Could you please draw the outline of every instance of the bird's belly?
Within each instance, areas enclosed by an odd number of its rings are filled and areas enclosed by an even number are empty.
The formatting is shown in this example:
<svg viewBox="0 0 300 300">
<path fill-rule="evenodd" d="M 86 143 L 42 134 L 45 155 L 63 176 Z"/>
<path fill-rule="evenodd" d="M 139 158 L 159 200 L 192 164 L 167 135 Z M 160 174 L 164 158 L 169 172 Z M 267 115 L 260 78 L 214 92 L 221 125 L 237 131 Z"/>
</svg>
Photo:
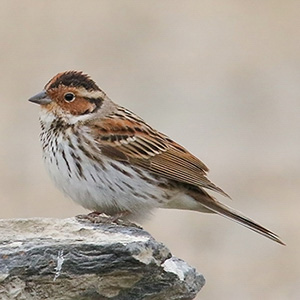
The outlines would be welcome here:
<svg viewBox="0 0 300 300">
<path fill-rule="evenodd" d="M 44 153 L 44 160 L 51 177 L 55 183 L 57 187 L 77 203 L 90 210 L 112 214 L 128 210 L 131 214 L 131 219 L 137 219 L 142 218 L 150 212 L 153 208 L 160 207 L 164 207 L 166 202 L 171 198 L 173 191 L 159 186 L 167 185 L 167 179 L 161 179 L 159 181 L 149 173 L 142 169 L 134 168 L 127 164 L 106 158 L 100 161 L 95 161 L 86 157 L 74 157 L 74 153 L 70 153 L 67 151 L 56 151 L 55 154 L 51 153 Z"/>
</svg>

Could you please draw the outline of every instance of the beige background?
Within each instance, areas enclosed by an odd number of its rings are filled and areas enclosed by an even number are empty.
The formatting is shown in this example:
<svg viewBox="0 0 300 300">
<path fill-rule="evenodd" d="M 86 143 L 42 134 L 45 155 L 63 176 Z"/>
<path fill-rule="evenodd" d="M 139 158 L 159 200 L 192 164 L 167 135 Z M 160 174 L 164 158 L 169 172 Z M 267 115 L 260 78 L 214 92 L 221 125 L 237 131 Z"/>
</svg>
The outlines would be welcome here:
<svg viewBox="0 0 300 300">
<path fill-rule="evenodd" d="M 279 0 L 275 1 L 248 0 L 242 1 L 152 1 L 109 0 L 105 1 L 2 1 L 0 3 L 0 123 L 1 144 L 0 151 L 0 218 L 49 217 L 68 217 L 85 212 L 55 189 L 43 168 L 39 138 L 38 107 L 28 102 L 28 98 L 41 90 L 46 82 L 58 72 L 71 69 L 83 70 L 91 75 L 114 101 L 133 110 L 156 128 L 169 135 L 203 160 L 211 169 L 210 178 L 232 196 L 233 202 L 221 199 L 278 233 L 287 243 L 287 247 L 280 246 L 238 225 L 216 216 L 180 211 L 159 211 L 143 225 L 156 239 L 165 243 L 175 255 L 185 260 L 205 275 L 207 282 L 198 299 L 300 299 L 300 236 L 299 232 L 300 142 L 300 1 Z"/>
</svg>

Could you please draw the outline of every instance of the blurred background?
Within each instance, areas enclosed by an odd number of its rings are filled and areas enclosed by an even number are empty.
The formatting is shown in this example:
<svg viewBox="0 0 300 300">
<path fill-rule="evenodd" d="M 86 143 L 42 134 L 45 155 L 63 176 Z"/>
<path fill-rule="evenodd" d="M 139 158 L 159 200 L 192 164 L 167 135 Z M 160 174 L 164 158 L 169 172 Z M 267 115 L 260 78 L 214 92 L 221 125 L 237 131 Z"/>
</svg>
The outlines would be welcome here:
<svg viewBox="0 0 300 300">
<path fill-rule="evenodd" d="M 281 246 L 221 217 L 185 211 L 159 210 L 143 226 L 158 240 L 166 244 L 173 254 L 185 260 L 205 276 L 207 283 L 196 299 L 300 299 L 300 236 L 299 232 L 300 142 L 300 1 L 221 0 L 211 1 L 124 0 L 78 1 L 1 0 L 0 5 L 0 123 L 1 144 L 0 151 L 0 218 L 56 217 L 64 218 L 87 212 L 58 192 L 50 180 L 42 163 L 39 136 L 38 107 L 28 102 L 28 98 L 40 91 L 50 78 L 59 72 L 72 69 L 81 70 L 89 74 L 114 101 L 134 111 L 155 127 L 183 145 L 210 167 L 209 178 L 231 195 L 234 201 L 218 198 L 278 233 L 288 246 Z"/>
</svg>

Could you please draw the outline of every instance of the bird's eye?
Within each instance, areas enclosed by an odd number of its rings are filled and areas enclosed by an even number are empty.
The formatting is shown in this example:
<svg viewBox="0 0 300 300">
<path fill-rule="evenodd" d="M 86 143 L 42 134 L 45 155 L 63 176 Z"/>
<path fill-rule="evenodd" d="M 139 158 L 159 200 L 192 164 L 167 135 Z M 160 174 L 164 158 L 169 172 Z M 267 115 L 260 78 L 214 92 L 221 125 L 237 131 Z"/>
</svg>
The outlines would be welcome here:
<svg viewBox="0 0 300 300">
<path fill-rule="evenodd" d="M 75 99 L 75 95 L 74 94 L 69 92 L 70 93 L 67 93 L 64 95 L 64 99 L 68 102 L 70 102 L 74 100 Z"/>
</svg>

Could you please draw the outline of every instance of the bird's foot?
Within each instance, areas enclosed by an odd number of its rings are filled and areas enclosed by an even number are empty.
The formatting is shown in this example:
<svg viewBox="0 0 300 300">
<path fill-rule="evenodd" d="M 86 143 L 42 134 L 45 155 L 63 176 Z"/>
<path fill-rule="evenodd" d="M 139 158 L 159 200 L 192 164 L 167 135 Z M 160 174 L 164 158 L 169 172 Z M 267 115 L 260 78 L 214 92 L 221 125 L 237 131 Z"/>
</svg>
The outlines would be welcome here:
<svg viewBox="0 0 300 300">
<path fill-rule="evenodd" d="M 112 224 L 129 227 L 133 227 L 141 229 L 143 228 L 139 226 L 138 225 L 127 220 L 122 219 L 129 214 L 131 214 L 127 211 L 123 211 L 113 215 L 108 215 L 104 213 L 95 211 L 85 215 L 80 215 L 76 216 L 76 219 L 82 221 L 88 221 L 94 224 Z"/>
</svg>

